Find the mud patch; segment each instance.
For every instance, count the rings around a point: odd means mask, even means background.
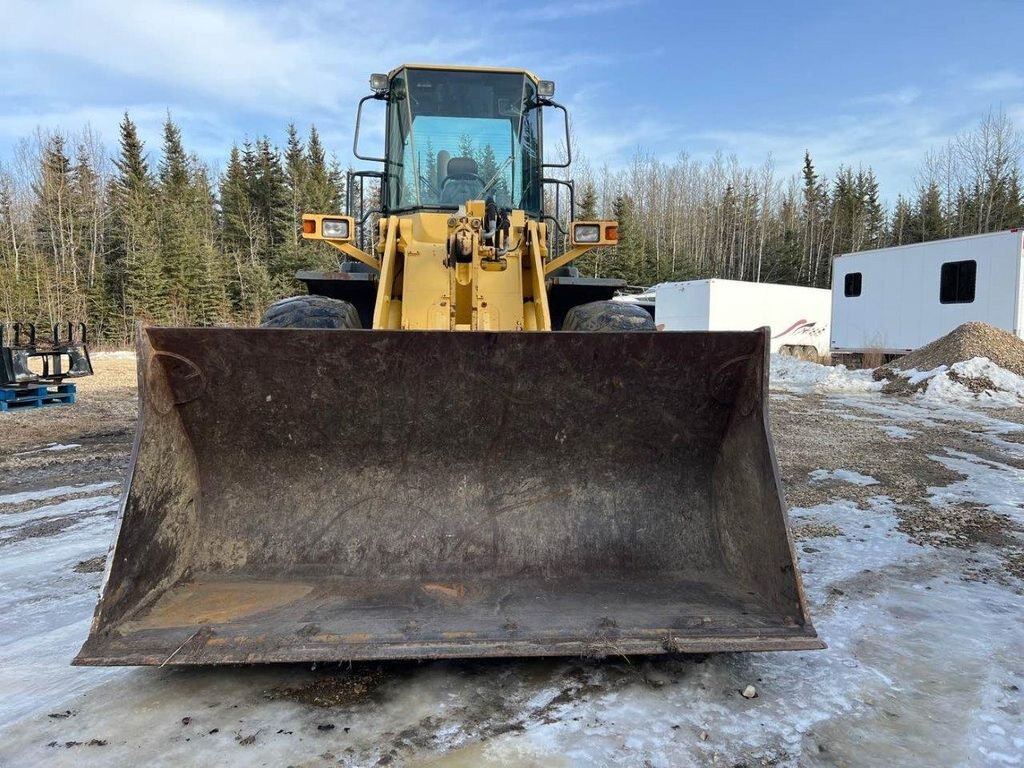
[[[928,385],[928,379],[924,379],[913,382],[908,378],[900,376],[887,380],[881,390],[883,394],[902,396],[909,396],[926,390]]]
[[[1019,580],[1024,581],[1024,550],[1018,550],[1018,551],[1007,553],[1003,559],[1003,563],[1005,571],[1014,577]]]
[[[104,571],[106,560],[106,556],[104,555],[80,561],[73,567],[73,571],[84,574],[89,573],[99,573]]]
[[[954,370],[949,370],[946,374],[949,379],[954,382],[960,384],[974,394],[981,394],[985,392],[999,391],[997,387],[991,379],[985,376],[979,376],[973,377],[964,375]]]
[[[11,536],[3,540],[0,544],[7,545],[13,544],[27,539],[49,537],[59,534],[80,521],[79,515],[69,515],[61,517],[50,519],[24,525],[15,530]]]
[[[903,508],[895,511],[898,521],[897,530],[905,534],[916,544],[952,548],[974,553],[983,550],[997,557],[997,565],[984,564],[977,559],[969,558],[963,570],[963,577],[968,580],[985,582],[992,581],[1013,586],[1013,580],[1024,580],[1024,545],[1012,518],[1007,515],[989,511],[984,504],[962,503],[945,507]]]
[[[1004,546],[1012,541],[1013,521],[1008,515],[989,512],[984,504],[964,503],[946,507],[917,507],[896,509],[898,521],[897,529],[917,544],[952,547],[971,550],[982,544],[998,547]]]
[[[339,707],[358,703],[372,695],[387,677],[381,668],[366,670],[356,670],[322,675],[303,685],[294,687],[272,689],[264,695],[269,699],[286,699],[318,707]]]
[[[52,741],[46,745],[51,748],[60,747],[68,749],[84,746],[91,747],[104,747],[108,745],[108,741],[105,739],[101,739],[93,738],[86,742],[76,741],[68,741],[64,742]]]

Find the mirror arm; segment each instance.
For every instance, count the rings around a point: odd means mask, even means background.
[[[568,111],[564,106],[550,99],[538,99],[538,106],[551,106],[562,111],[564,119],[565,133],[566,162],[562,163],[543,163],[542,168],[568,168],[572,162],[572,157]]]

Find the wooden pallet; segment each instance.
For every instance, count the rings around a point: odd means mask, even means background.
[[[69,405],[74,403],[76,399],[76,384],[60,384],[17,388],[0,387],[0,412],[21,409],[28,409],[59,405]]]

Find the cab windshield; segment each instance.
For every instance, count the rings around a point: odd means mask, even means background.
[[[539,151],[539,109],[530,107],[536,103],[535,84],[523,74],[403,69],[391,82],[388,110],[388,206],[391,211],[421,208],[456,209],[467,201],[493,197],[499,207],[519,209],[538,215],[540,207],[541,163]]]

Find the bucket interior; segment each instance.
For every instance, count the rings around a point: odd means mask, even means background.
[[[465,656],[640,653],[821,647],[805,613],[767,428],[764,333],[480,333],[194,329],[146,329],[140,348],[141,423],[115,549],[94,626],[77,663],[173,664]]]

